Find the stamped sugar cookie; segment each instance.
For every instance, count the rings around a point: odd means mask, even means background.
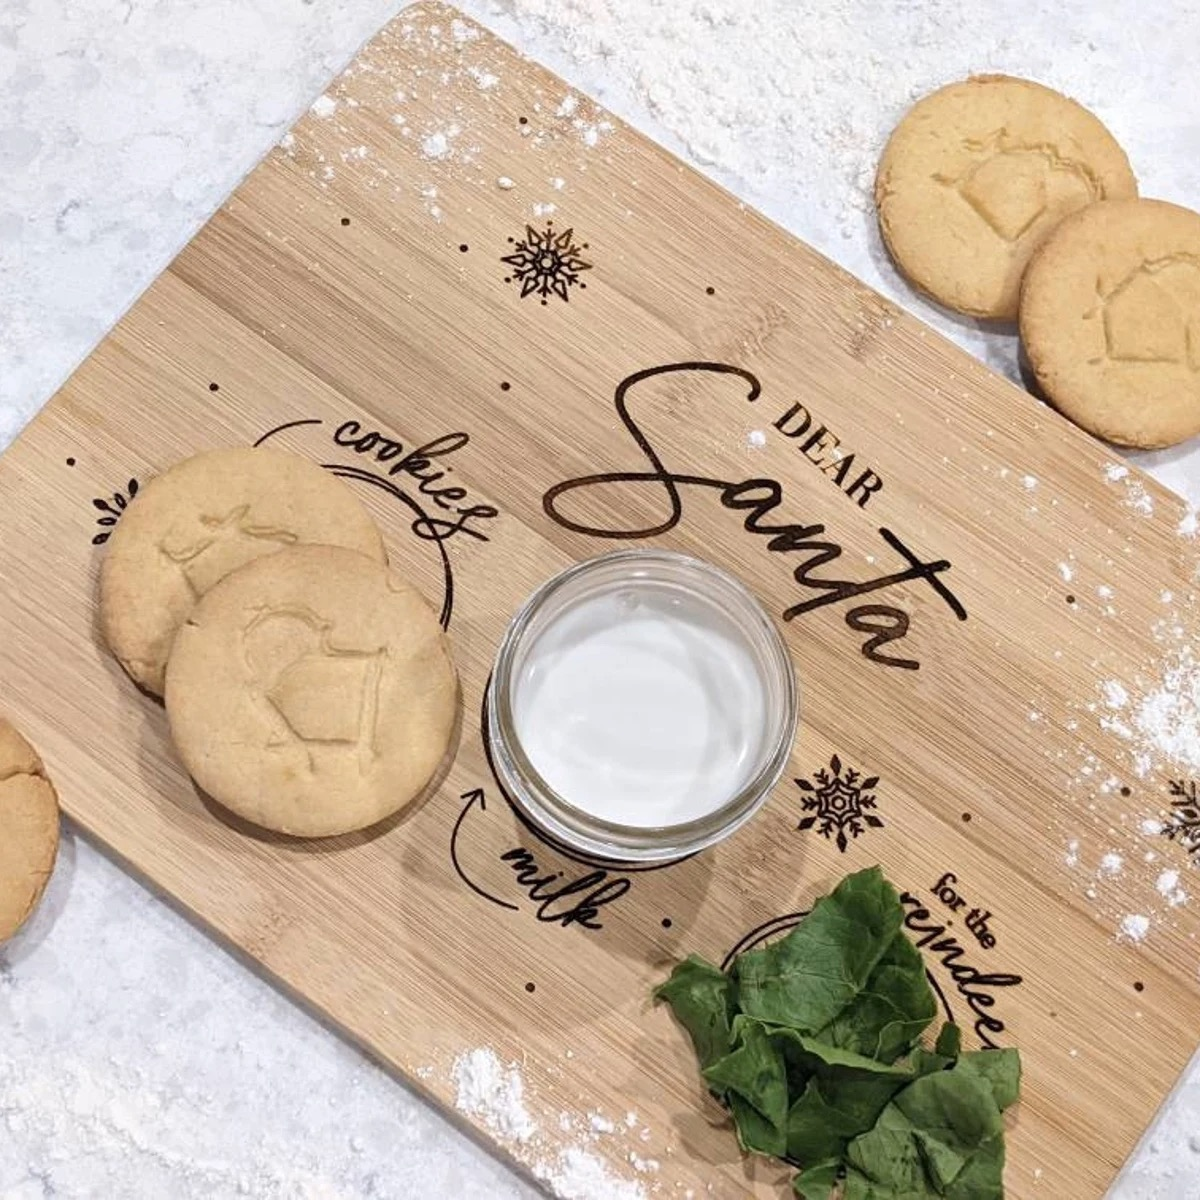
[[[1045,237],[1066,215],[1102,199],[1136,197],[1138,187],[1125,154],[1102,123],[1078,103],[1040,84],[1005,76],[980,76],[946,86],[919,101],[894,129],[880,162],[874,189],[882,236],[893,259],[912,283],[949,308],[978,317],[1012,320],[1017,316],[1020,283],[1029,258]]]
[[[1200,213],[1162,201],[1143,199],[1096,204],[1063,222],[1034,256],[1023,286],[1020,327],[1027,356],[1047,399],[1078,424],[1112,443],[1143,448],[1168,447],[1200,433]]]
[[[55,791],[36,752],[8,721],[0,716],[0,943],[13,936],[31,914],[42,896],[53,869],[59,841],[59,810]]]
[[[298,837],[330,836],[365,828],[404,808],[431,781],[449,746],[457,716],[457,681],[443,631],[421,595],[371,558],[348,550],[324,546],[298,546],[258,560],[228,575],[201,599],[179,631],[167,668],[165,697],[171,732],[181,758],[198,785],[231,811],[260,826]]]
[[[165,665],[175,633],[195,602],[226,574],[250,561],[292,545],[314,543],[341,546],[386,561],[380,533],[364,507],[345,484],[307,459],[274,450],[234,448],[207,452],[182,461],[148,483],[125,510],[109,541],[100,576],[101,627],[109,647],[135,681],[157,695],[162,693]]]

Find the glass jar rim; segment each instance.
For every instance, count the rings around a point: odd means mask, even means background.
[[[792,660],[777,626],[750,590],[732,574],[702,559],[677,552],[650,548],[622,549],[577,562],[543,582],[527,598],[511,620],[499,646],[487,694],[488,737],[497,777],[521,812],[537,826],[568,847],[608,861],[651,862],[684,858],[725,838],[752,817],[765,802],[786,766],[796,734],[799,700]],[[658,826],[631,825],[608,820],[571,802],[549,784],[526,755],[516,725],[513,701],[515,674],[535,619],[565,591],[586,576],[618,571],[624,566],[630,573],[614,576],[614,582],[649,578],[669,582],[673,577],[699,586],[700,593],[710,600],[715,594],[750,622],[752,630],[739,623],[737,629],[753,643],[759,674],[771,676],[764,684],[777,699],[768,710],[769,729],[765,734],[751,774],[724,804],[687,822]]]

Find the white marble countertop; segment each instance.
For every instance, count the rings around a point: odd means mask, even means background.
[[[124,1196],[128,1200],[201,1197],[531,1196],[535,1193],[395,1081],[256,976],[69,829],[47,900],[28,929],[0,954],[0,1198]],[[463,0],[461,6],[1002,371],[1015,376],[1014,339],[951,320],[916,300],[879,254],[863,196],[882,136],[912,95],[972,70],[1001,68],[1068,89],[1103,115],[1130,153],[1146,192],[1200,208],[1200,126],[1191,53],[1200,40],[1200,9],[1188,0],[1160,6],[1153,26],[1134,0],[891,3],[742,0]],[[0,446],[6,444],[245,174],[397,7],[396,0],[2,0],[0,21]],[[1121,1200],[1187,1200],[1200,1190],[1200,1073],[1195,1063],[1111,1194]],[[1149,457],[1157,477],[1200,504],[1200,447]]]

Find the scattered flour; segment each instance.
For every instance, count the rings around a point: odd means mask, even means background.
[[[1122,939],[1140,943],[1145,939],[1150,927],[1150,921],[1147,916],[1139,914],[1127,914],[1122,918],[1118,936]]]
[[[337,108],[337,101],[327,94],[323,94],[312,104],[310,110],[313,115],[321,119],[327,119],[333,116]]]
[[[657,1160],[649,1158],[643,1158],[634,1152],[631,1151],[628,1156],[628,1160],[635,1170],[641,1173],[650,1173],[658,1171],[660,1165]]]
[[[1144,778],[1157,768],[1168,767],[1184,774],[1200,773],[1200,663],[1184,627],[1179,621],[1164,620],[1155,625],[1155,638],[1161,642],[1174,643],[1176,648],[1165,652],[1150,678],[1140,674],[1131,684],[1114,679],[1101,682],[1099,690],[1105,704],[1099,718],[1100,727],[1128,742],[1130,763],[1138,777]]]
[[[1072,867],[1077,866],[1079,859],[1079,843],[1078,839],[1072,839],[1068,842],[1067,851],[1064,860],[1067,866]]]
[[[1069,562],[1064,561],[1059,564],[1059,573],[1064,582],[1070,583],[1074,577],[1074,570]]]
[[[496,87],[500,81],[497,75],[477,66],[472,66],[467,69],[470,76],[481,91],[489,91]]]
[[[590,1113],[580,1133],[581,1123],[568,1113],[560,1113],[555,1124],[562,1133],[576,1133],[575,1144],[543,1153],[541,1131],[526,1107],[523,1075],[517,1063],[503,1063],[492,1048],[480,1047],[461,1054],[454,1062],[451,1074],[456,1090],[455,1105],[460,1111],[481,1121],[504,1142],[523,1146],[533,1153],[532,1170],[562,1200],[647,1200],[643,1184],[616,1176],[605,1157],[590,1148],[598,1137],[616,1134],[616,1123],[599,1112]],[[640,1172],[658,1171],[659,1162],[630,1155],[630,1163]]]
[[[1125,483],[1125,505],[1140,515],[1148,518],[1153,516],[1155,510],[1153,498],[1149,493],[1140,479],[1131,476],[1130,468],[1122,464],[1110,463],[1105,466],[1104,472],[1109,483]]]
[[[1187,894],[1179,885],[1179,871],[1172,869],[1162,871],[1156,882],[1156,887],[1158,891],[1166,900],[1170,907],[1176,907],[1186,902]]]
[[[432,185],[424,185],[421,190],[421,196],[425,202],[426,210],[435,220],[440,221],[442,216],[442,211],[437,202],[438,196],[438,189]]]
[[[516,185],[513,179],[507,176],[501,176],[496,179],[496,186],[502,190],[510,190],[514,189]]]
[[[1149,517],[1154,514],[1154,501],[1140,481],[1133,481],[1127,486],[1126,506],[1142,516]]]
[[[555,1195],[563,1200],[646,1200],[646,1191],[642,1184],[614,1176],[605,1161],[596,1154],[578,1147],[568,1147],[551,1162],[543,1162],[536,1165],[534,1171],[538,1178],[549,1185]]]
[[[689,0],[674,5],[647,0],[644,9],[614,0],[503,0],[502,9],[521,21],[538,26],[577,62],[598,61],[617,79],[630,79],[638,109],[651,113],[692,156],[744,180],[807,178],[796,164],[830,164],[841,186],[814,185],[811,205],[837,211],[844,236],[859,238],[878,146],[888,127],[879,113],[894,117],[907,99],[978,64],[956,61],[937,29],[961,13],[938,2],[899,6],[909,51],[899,59],[879,45],[885,12],[875,24],[843,3],[811,7],[795,25],[781,20],[779,2],[738,5]],[[1104,83],[1120,73],[1096,69],[1108,60],[1084,52],[1084,40],[1094,32],[1081,21],[1054,46],[1054,59],[1033,61],[1004,5],[974,12],[970,25],[980,40],[962,39],[962,55],[978,54],[977,45],[994,44],[1007,69],[1024,69],[1088,100],[1109,97]],[[564,1197],[603,1195],[619,1200],[643,1194],[638,1184],[615,1184],[583,1157],[557,1164],[546,1177]],[[456,41],[474,40],[475,30],[454,20],[450,31]],[[313,108],[315,116],[332,116],[337,102],[323,96]],[[791,124],[783,153],[769,150],[781,126]],[[722,62],[754,62],[753,72],[719,70]],[[1031,15],[1054,11],[1044,1],[1031,8],[1030,31],[1040,28]],[[581,139],[598,138],[597,128],[582,124]],[[824,70],[803,70],[821,52]],[[745,115],[753,113],[764,131],[760,134]]]
[[[767,439],[764,430],[752,430],[747,437],[747,444],[753,448],[759,449],[765,446]]]
[[[480,1119],[488,1128],[505,1139],[526,1143],[536,1131],[536,1127],[525,1105],[523,1076],[516,1064],[504,1065],[491,1048],[481,1047],[458,1056],[451,1074],[456,1087],[456,1104],[459,1110]]]
[[[1038,485],[1038,480],[1036,476],[1026,474],[1028,475],[1023,476],[1021,481],[1023,486],[1026,490],[1032,490],[1036,489]]]
[[[1110,851],[1102,856],[1097,873],[1102,876],[1109,877],[1116,877],[1121,873],[1123,866],[1123,859],[1120,854]]]
[[[451,153],[451,141],[454,134],[450,132],[436,131],[429,134],[422,140],[421,147],[422,156],[427,160],[438,161],[445,159]]]

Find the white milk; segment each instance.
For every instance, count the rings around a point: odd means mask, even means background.
[[[542,778],[567,802],[603,820],[643,828],[679,824],[707,815],[731,800],[749,780],[766,731],[762,676],[753,649],[729,617],[710,601],[660,583],[634,582],[582,599],[550,619],[531,641],[512,688],[514,722],[525,753]]]

